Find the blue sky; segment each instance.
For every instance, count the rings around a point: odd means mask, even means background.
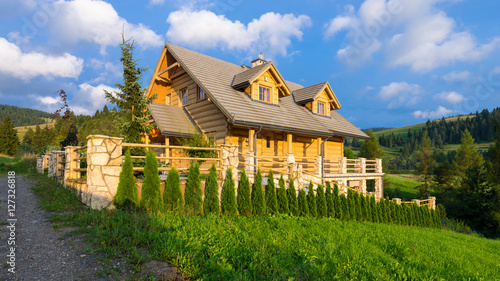
[[[261,51],[268,60],[273,60],[285,79],[307,86],[328,80],[342,105],[340,113],[360,128],[404,126],[450,115],[462,114],[500,106],[500,18],[496,15],[500,9],[500,1],[444,0],[396,0],[334,1],[330,0],[292,1],[194,0],[104,1],[80,0],[73,1],[0,0],[0,103],[33,108],[52,112],[59,107],[57,91],[62,89],[67,92],[70,107],[78,114],[92,114],[106,104],[103,89],[112,90],[115,83],[121,83],[120,47],[122,27],[128,37],[133,36],[136,42],[135,58],[139,59],[140,66],[152,68],[144,76],[142,85],[147,86],[165,41],[237,64],[249,64]]]

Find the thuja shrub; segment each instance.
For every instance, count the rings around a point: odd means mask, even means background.
[[[145,209],[150,212],[157,212],[163,209],[162,199],[160,185],[161,185],[161,181],[159,176],[157,159],[155,153],[151,150],[146,151],[146,156],[144,170],[144,178],[142,188],[140,203],[141,207]]]
[[[276,194],[276,189],[274,181],[274,177],[272,172],[270,169],[268,176],[268,181],[266,187],[265,199],[267,208],[267,212],[270,214],[277,214],[278,212],[278,206]]]
[[[353,200],[354,198],[354,194],[352,190],[352,189],[349,188],[347,192],[347,196],[346,198],[347,204],[347,208],[349,212],[349,217],[346,219],[351,220],[356,220],[357,215],[356,212],[355,204]]]
[[[266,212],[266,205],[263,188],[262,183],[262,176],[259,168],[256,174],[252,191],[252,211],[254,215],[264,215]]]
[[[169,172],[165,184],[165,188],[163,196],[163,199],[166,210],[171,211],[181,211],[184,205],[184,201],[182,193],[180,186],[180,176],[178,171],[173,167]]]
[[[281,175],[278,183],[279,187],[277,193],[278,209],[279,213],[284,214],[288,214],[289,212],[289,207],[287,193],[285,183],[283,176],[284,175]]]
[[[248,215],[252,214],[251,192],[249,179],[247,177],[245,169],[243,169],[240,178],[240,183],[238,187],[237,198],[238,211],[240,215]]]
[[[327,182],[326,184],[325,197],[327,208],[327,217],[335,217],[335,211],[333,197],[330,182]]]
[[[185,209],[188,214],[200,214],[202,211],[203,203],[202,198],[202,194],[200,177],[199,164],[195,161],[193,161],[190,166],[187,178],[186,186],[185,191]]]
[[[343,217],[342,212],[341,204],[339,194],[339,188],[337,184],[335,182],[332,197],[333,195],[333,201],[335,213],[335,218],[340,219]]]
[[[203,210],[206,215],[210,213],[218,215],[220,212],[219,189],[217,178],[217,174],[215,164],[212,164],[206,181],[205,188],[205,196],[203,206]]]
[[[305,190],[303,189],[302,188],[299,192],[298,200],[299,216],[301,216],[305,217],[309,216],[309,209],[308,202]]]
[[[122,170],[119,177],[119,182],[116,193],[113,199],[113,202],[116,207],[122,209],[133,209],[138,206],[139,201],[138,196],[137,188],[135,184],[135,178],[133,172],[133,166],[131,157],[129,149],[125,154],[125,159],[122,165]]]
[[[234,183],[232,170],[233,169],[229,168],[226,173],[225,181],[223,187],[221,197],[221,213],[225,215],[237,215],[238,213],[235,192],[235,183]]]
[[[291,215],[295,216],[299,216],[299,208],[298,203],[297,196],[294,184],[294,180],[292,179],[290,179],[289,186],[287,192],[288,201],[289,205],[289,210]]]
[[[316,197],[314,193],[314,186],[311,181],[308,188],[307,198],[308,200],[309,213],[312,217],[316,217],[318,216],[317,207]]]
[[[341,212],[340,210],[341,217],[339,218],[342,220],[350,220],[350,216],[349,209],[347,203],[347,199],[344,193],[339,196],[339,200],[340,204],[339,204]]]
[[[317,211],[318,217],[327,217],[327,205],[325,193],[323,187],[323,186],[318,184],[316,192]]]

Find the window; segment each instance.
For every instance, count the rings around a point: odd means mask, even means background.
[[[187,105],[188,101],[188,92],[186,87],[184,90],[183,88],[180,92],[181,105]]]
[[[198,89],[198,100],[204,100],[206,97],[206,95],[204,91],[201,87],[198,87],[199,91]]]
[[[269,102],[267,103],[271,102],[270,96],[271,89],[266,87],[259,86],[259,99],[260,101]]]
[[[317,114],[321,115],[325,115],[325,103],[321,102],[318,102],[317,105]]]
[[[271,148],[271,138],[272,137],[268,136],[266,138],[266,148]]]
[[[171,96],[169,95],[167,95],[165,99],[165,104],[167,105],[171,105]]]

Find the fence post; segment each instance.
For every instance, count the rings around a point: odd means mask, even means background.
[[[43,157],[37,157],[37,172],[39,173],[43,173]]]
[[[61,183],[63,183],[64,177],[65,161],[64,163],[65,153],[64,151],[54,151],[55,157],[55,178]]]
[[[418,199],[412,199],[412,202],[418,204],[416,205],[420,206],[420,200]]]
[[[56,155],[54,152],[56,151],[53,151],[48,154],[48,177],[55,177],[56,169]]]
[[[286,157],[285,163],[287,168],[288,174],[288,180],[290,181],[294,176],[294,172],[296,172],[296,163],[295,159],[294,154],[290,153],[285,155]]]
[[[323,168],[322,157],[321,155],[317,155],[315,161],[315,173],[317,177],[323,178],[323,173],[322,175]],[[323,185],[323,182],[322,183]]]
[[[99,135],[89,135],[87,138],[87,191],[84,202],[93,209],[113,208],[112,201],[117,190],[122,161],[122,146],[123,138],[110,137]]]
[[[239,158],[238,153],[239,149],[238,145],[228,145],[222,144],[224,145],[220,145],[220,146],[222,153],[222,179],[225,179],[226,173],[229,168],[231,168],[233,173],[233,179],[235,183],[235,187],[237,191],[238,183],[238,170],[237,170],[239,163]]]
[[[65,159],[66,161],[64,177],[64,184],[63,184],[66,188],[68,185],[68,180],[76,179],[80,178],[80,173],[74,170],[80,168],[80,160],[76,161],[74,160],[79,158],[79,152],[75,150],[80,147],[72,146],[68,146],[66,147],[65,148]]]
[[[379,199],[383,198],[384,195],[383,190],[383,177],[380,176],[375,178],[375,193],[376,199],[380,200]]]
[[[398,198],[393,198],[392,201],[399,205],[401,205],[402,199]]]
[[[341,174],[346,174],[347,172],[347,158],[345,157],[339,157],[339,170]]]
[[[255,175],[257,171],[256,167],[251,166],[254,165],[254,153],[252,152],[246,152],[247,156],[245,158],[245,170],[248,174],[247,175],[248,178],[250,183],[253,184]]]
[[[48,169],[49,165],[49,155],[47,154],[42,156],[43,158],[42,169],[42,173],[44,173],[45,169]]]
[[[376,163],[375,168],[375,172],[378,173],[383,173],[382,159],[377,158],[376,160],[375,158]]]
[[[436,209],[436,197],[432,196],[430,196],[429,198],[428,196],[429,202],[429,209],[434,210]]]

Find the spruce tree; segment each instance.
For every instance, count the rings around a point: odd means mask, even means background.
[[[144,169],[144,178],[142,188],[140,203],[141,207],[144,208],[150,212],[157,212],[163,209],[162,199],[160,186],[161,182],[159,175],[158,168],[158,164],[157,160],[156,155],[152,150],[148,150],[146,154],[145,164]]]
[[[265,199],[267,212],[270,214],[277,214],[278,212],[278,206],[276,194],[276,188],[275,186],[273,174],[271,170],[270,169],[268,176],[268,181],[266,187]]]
[[[278,209],[280,214],[289,214],[289,209],[288,198],[285,183],[283,176],[284,175],[281,175],[279,181],[279,187],[277,193]]]
[[[202,211],[203,205],[201,185],[200,176],[199,165],[195,160],[190,165],[186,183],[185,194],[185,203],[186,211],[190,214],[200,214]]]
[[[299,209],[296,191],[295,189],[294,182],[293,178],[291,178],[289,184],[288,191],[287,189],[287,194],[289,205],[290,214],[294,216],[299,216]]]
[[[326,184],[325,198],[327,206],[327,216],[332,218],[335,217],[335,209],[333,196],[331,188],[330,182],[327,181]]]
[[[301,216],[305,217],[309,216],[309,211],[308,202],[305,190],[303,189],[302,188],[299,192],[298,200],[299,214]]]
[[[184,201],[182,193],[180,186],[180,176],[178,171],[173,167],[172,167],[167,176],[165,184],[165,188],[163,196],[163,200],[166,210],[171,211],[177,210],[178,212],[182,210],[184,205]]]
[[[262,176],[259,168],[256,174],[252,191],[252,211],[254,215],[264,215],[266,212],[266,205],[263,188],[262,183]]]
[[[323,186],[318,184],[316,194],[317,207],[318,217],[327,217],[327,204],[326,197],[324,191]]]
[[[64,140],[60,142],[60,145],[63,150],[66,146],[77,146],[78,144],[78,131],[75,125],[73,124],[71,124],[68,130],[68,132]]]
[[[118,208],[129,210],[133,209],[139,204],[137,188],[135,183],[135,179],[133,171],[133,166],[131,157],[129,149],[125,154],[125,158],[122,166],[122,170],[119,177],[119,182],[116,193],[113,199],[114,205]]]
[[[219,186],[217,180],[217,173],[216,169],[215,164],[212,164],[209,172],[208,177],[205,183],[205,195],[203,205],[203,210],[206,215],[210,213],[214,214],[219,215],[220,211],[219,190]]]
[[[245,169],[243,169],[240,178],[240,183],[238,187],[237,198],[238,210],[240,215],[248,215],[252,214],[251,192],[249,179],[246,175],[246,173]]]
[[[223,187],[221,197],[221,213],[225,215],[237,215],[238,213],[236,198],[235,191],[235,184],[233,178],[232,170],[233,169],[229,168],[226,173],[225,181]]]
[[[19,142],[18,136],[17,135],[17,131],[15,130],[10,116],[6,116],[3,120],[3,124],[1,125],[0,134],[0,153],[3,153],[12,156],[16,153]]]
[[[308,189],[307,197],[308,201],[309,213],[311,217],[317,217],[318,215],[317,206],[316,197],[314,193],[314,186],[312,182],[310,182]]]

